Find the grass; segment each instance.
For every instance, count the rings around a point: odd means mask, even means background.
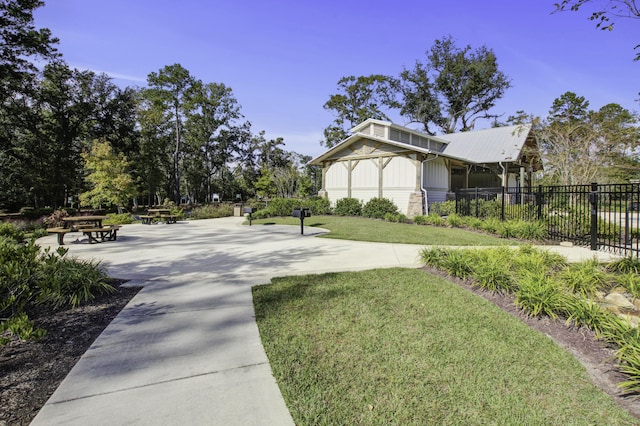
[[[637,424],[634,419],[591,383],[585,370],[574,357],[547,338],[483,299],[446,280],[418,270],[396,268],[379,270],[277,278],[271,284],[253,288],[256,318],[272,369],[296,424],[573,424]]]
[[[414,244],[472,246],[518,245],[519,243],[513,240],[507,240],[489,235],[458,229],[387,222],[379,220],[353,217],[333,216],[313,216],[305,220],[305,226],[318,227],[327,229],[331,232],[322,237],[328,238],[361,241]],[[300,226],[300,219],[285,217],[252,220],[252,224],[279,224]]]

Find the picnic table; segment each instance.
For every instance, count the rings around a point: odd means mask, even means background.
[[[172,215],[170,209],[148,209],[147,215],[139,216],[143,224],[152,224],[155,220],[160,221],[164,220],[165,223],[169,224],[173,223],[177,223],[177,215]]]
[[[70,232],[82,232],[88,239],[89,243],[98,243],[106,241],[115,241],[117,238],[117,231],[121,228],[119,225],[103,226],[103,220],[107,219],[107,216],[91,215],[93,216],[72,216],[63,218],[63,227],[48,228],[46,232],[53,234],[57,234],[57,240],[59,245],[64,245],[64,236]]]

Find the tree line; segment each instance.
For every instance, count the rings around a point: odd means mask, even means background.
[[[426,53],[424,62],[417,61],[413,67],[403,69],[398,77],[376,74],[365,76],[347,76],[338,81],[338,93],[331,95],[323,107],[334,114],[335,119],[324,131],[323,146],[332,147],[348,136],[349,129],[368,118],[390,121],[389,116],[394,110],[410,124],[415,122],[428,135],[446,134],[473,130],[477,120],[488,120],[494,126],[521,124],[532,124],[532,131],[542,158],[544,170],[538,177],[540,183],[565,185],[590,183],[596,181],[602,183],[622,183],[640,179],[640,131],[638,114],[615,103],[608,104],[596,111],[590,109],[588,99],[569,91],[554,100],[546,118],[521,111],[503,121],[491,110],[511,85],[510,79],[499,69],[495,53],[485,46],[474,49],[468,45],[460,48],[450,35],[436,41]]]
[[[283,138],[267,139],[264,131],[253,130],[231,88],[222,83],[200,81],[180,64],[170,64],[148,75],[146,88],[118,87],[108,75],[69,68],[56,48],[58,41],[48,29],[35,29],[32,12],[45,4],[40,0],[1,0],[0,13],[0,209],[14,210],[23,206],[56,207],[79,203],[96,207],[130,203],[159,204],[165,201],[203,203],[214,200],[214,195],[227,200],[257,196],[302,196],[317,192],[321,171],[305,165],[311,158],[285,150]],[[638,115],[613,102],[593,112],[587,99],[569,91],[556,98],[546,118],[519,111],[502,123],[492,109],[511,86],[511,79],[500,70],[495,53],[487,47],[458,46],[451,35],[437,39],[421,61],[401,70],[398,75],[345,76],[337,82],[337,92],[323,106],[336,117],[324,131],[323,145],[330,148],[349,136],[349,129],[369,118],[388,120],[392,110],[430,135],[472,130],[479,120],[489,120],[496,126],[531,122],[544,163],[543,183],[560,184],[623,182],[640,178],[638,157],[639,127]],[[560,10],[577,8],[590,1],[567,1],[555,6]]]
[[[159,204],[165,201],[202,203],[211,201],[214,194],[225,200],[261,196],[306,195],[313,189],[315,172],[304,165],[310,158],[285,150],[283,138],[266,139],[264,131],[254,132],[231,88],[222,83],[206,82],[198,79],[180,64],[172,64],[149,74],[145,88],[119,87],[107,75],[69,68],[56,48],[58,41],[49,30],[35,28],[32,11],[45,4],[39,0],[5,0],[0,3],[0,124],[0,209],[14,210],[24,206],[59,207],[80,202],[94,207],[125,204],[131,200],[144,204]]]

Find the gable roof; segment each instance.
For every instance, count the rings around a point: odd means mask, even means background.
[[[480,164],[518,161],[530,132],[531,125],[522,125],[492,128],[483,130],[462,132],[437,136],[432,136],[385,121],[369,119],[351,129],[352,135],[309,162],[309,164],[319,164],[359,140],[365,138],[404,148],[417,152],[428,154],[433,154],[470,163]],[[370,124],[374,124],[409,133],[438,143],[443,148],[435,150],[407,143],[368,133],[364,133]]]

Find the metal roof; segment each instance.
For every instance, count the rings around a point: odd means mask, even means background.
[[[390,122],[369,119],[352,129],[353,134],[308,163],[311,164],[319,164],[359,139],[366,138],[428,154],[437,154],[444,157],[456,159],[477,164],[507,162],[514,162],[518,160],[530,131],[530,124],[494,128],[434,136],[427,135],[420,132],[396,125]],[[416,146],[371,135],[358,133],[365,125],[372,122],[399,129],[424,136],[433,140],[448,143],[441,152],[437,152]]]
[[[465,159],[470,162],[479,164],[486,163],[513,162],[518,160],[530,131],[531,125],[521,125],[493,128],[475,131],[471,131],[452,134],[440,135],[439,138],[449,142],[447,146],[443,150],[442,154]]]

